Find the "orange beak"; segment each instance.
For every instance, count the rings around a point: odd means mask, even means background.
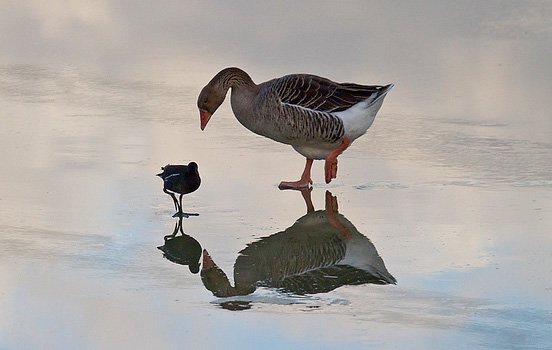
[[[202,131],[204,130],[212,115],[212,114],[204,110],[200,110],[200,127]]]

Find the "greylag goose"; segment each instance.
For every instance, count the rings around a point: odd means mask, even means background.
[[[302,190],[307,206],[307,214],[298,219],[293,225],[285,230],[263,238],[250,244],[241,251],[234,265],[234,278],[235,286],[231,285],[226,275],[215,263],[207,251],[203,250],[203,262],[201,272],[202,281],[205,287],[218,297],[227,297],[252,294],[259,285],[301,295],[328,292],[345,285],[356,285],[368,283],[377,284],[395,284],[396,280],[388,271],[372,242],[358,231],[353,224],[342,215],[338,213],[337,200],[330,192],[326,192],[326,209],[315,211],[310,198],[310,189]]]
[[[175,208],[178,211],[172,216],[180,216],[187,217],[192,215],[196,216],[200,214],[183,213],[182,208],[182,198],[184,194],[188,194],[195,191],[199,188],[201,181],[198,170],[198,166],[195,162],[191,162],[187,165],[171,165],[169,164],[161,168],[162,172],[157,175],[164,181],[163,191],[171,196],[173,200]],[[175,192],[180,195],[178,203],[176,199]]]
[[[306,165],[299,181],[284,181],[278,186],[282,189],[297,189],[309,187],[312,183],[311,168],[314,159],[325,159],[325,182],[328,183],[337,176],[337,158],[354,140],[363,135],[372,124],[378,111],[382,105],[385,95],[392,89],[393,84],[383,86],[375,85],[368,86],[349,83],[338,83],[315,75],[301,74],[288,75],[256,85],[248,74],[241,69],[232,67],[222,70],[204,87],[199,95],[197,104],[200,111],[200,128],[204,130],[212,115],[224,101],[227,91],[231,88],[231,104],[234,115],[243,126],[255,133],[285,144],[291,145],[297,152],[306,157]]]

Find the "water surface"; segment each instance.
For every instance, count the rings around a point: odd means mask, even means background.
[[[170,3],[150,5],[121,2],[52,2],[47,5],[2,3],[0,70],[0,178],[0,348],[181,348],[181,344],[196,348],[322,348],[427,349],[437,342],[447,349],[552,349],[552,235],[552,118],[552,87],[550,4],[537,2],[441,2],[372,4],[360,2],[337,8],[333,3],[312,3],[271,5]],[[297,179],[305,161],[289,147],[250,133],[233,118],[227,101],[201,133],[195,100],[201,87],[222,67],[241,66],[258,82],[292,72],[316,73],[340,81],[395,84],[370,130],[340,157],[338,179],[324,185],[322,162],[313,165],[312,211],[299,191],[278,191],[279,181]],[[183,220],[180,233],[170,197],[163,193],[160,179],[154,175],[167,163],[198,162],[203,186],[184,198],[184,208],[201,215]],[[250,266],[291,269],[290,257],[282,264],[270,255],[282,247],[303,251],[302,244],[334,257],[313,267],[310,273],[279,282],[269,268],[255,270]],[[256,282],[235,295],[217,297],[206,286],[194,264],[203,248],[235,287],[236,271]],[[364,245],[373,270],[353,269],[344,254]],[[241,253],[256,251],[270,262],[242,262]],[[172,241],[176,253],[167,257],[159,248],[172,238],[176,225],[178,241]],[[361,243],[346,246],[347,229]],[[327,202],[335,196],[335,209]]]

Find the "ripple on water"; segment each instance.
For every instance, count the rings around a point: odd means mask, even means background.
[[[368,190],[389,189],[404,189],[409,187],[405,185],[397,182],[377,181],[374,181],[359,185],[352,186],[352,187],[358,190]]]

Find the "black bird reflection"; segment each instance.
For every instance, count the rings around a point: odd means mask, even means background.
[[[180,216],[187,217],[200,215],[193,213],[184,213],[182,210],[182,198],[184,194],[188,194],[195,191],[199,188],[201,181],[198,170],[198,166],[196,162],[191,162],[187,165],[173,165],[169,164],[161,168],[162,172],[156,175],[161,177],[164,183],[163,191],[171,196],[173,200],[175,208],[177,211],[172,217]],[[179,194],[179,200],[176,199],[175,193]]]
[[[301,191],[307,207],[307,214],[298,219],[293,225],[285,230],[251,243],[241,251],[234,265],[234,276],[235,286],[231,285],[226,275],[215,263],[206,250],[203,251],[203,263],[201,275],[204,286],[218,297],[228,297],[246,295],[254,292],[257,287],[275,288],[283,292],[299,295],[329,292],[344,285],[377,284],[395,284],[396,280],[387,270],[383,261],[371,241],[359,232],[351,222],[338,212],[337,199],[327,190],[325,200],[325,210],[315,211],[310,196],[311,189]]]
[[[173,233],[164,237],[164,245],[156,248],[160,249],[163,253],[164,257],[173,262],[182,265],[188,265],[191,273],[196,274],[199,272],[200,266],[200,260],[202,252],[202,248],[200,244],[197,240],[183,232],[182,225],[182,217],[179,217],[175,225]],[[181,235],[177,235],[179,231]]]

